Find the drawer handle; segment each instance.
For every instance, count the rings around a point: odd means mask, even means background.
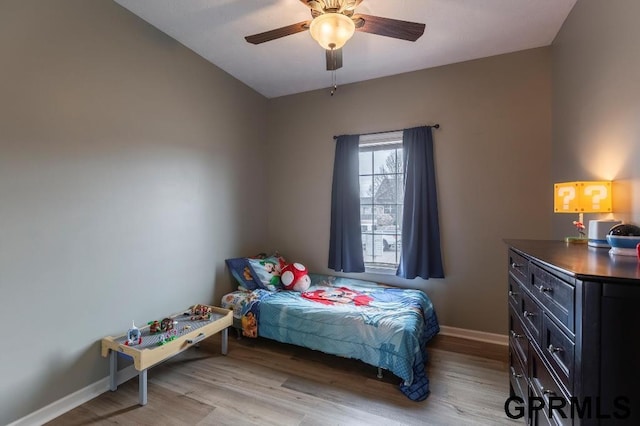
[[[512,262],[511,265],[512,268],[516,269],[522,267],[523,265],[515,263],[517,262]]]
[[[207,336],[203,333],[200,333],[199,335],[192,339],[188,339],[187,342],[189,344],[194,344],[199,342],[205,339],[206,337]]]
[[[523,375],[522,374],[518,374],[516,373],[514,368],[512,366],[511,369],[511,374],[514,378],[518,379],[523,377]]]
[[[553,292],[553,288],[545,287],[541,285],[538,287],[537,288],[538,290],[543,293],[549,293]]]
[[[564,350],[563,349],[562,347],[556,347],[551,344],[549,344],[548,349],[550,353],[560,352]]]
[[[518,293],[516,292],[512,292],[514,291],[509,290],[508,294],[510,297],[514,297],[518,295]]]
[[[536,314],[532,312],[530,312],[526,310],[523,313],[524,317],[534,317]]]
[[[555,391],[548,389],[546,389],[542,388],[542,391],[543,395],[555,395],[556,393]]]
[[[517,333],[513,330],[510,330],[511,336],[514,338],[519,339],[523,337],[523,335]]]

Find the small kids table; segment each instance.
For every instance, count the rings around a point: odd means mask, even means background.
[[[133,360],[134,367],[139,373],[139,405],[147,405],[147,369],[187,349],[197,343],[217,333],[222,331],[222,354],[226,356],[228,345],[228,329],[233,323],[232,311],[226,309],[205,305],[194,305],[208,308],[209,312],[204,315],[194,313],[193,307],[167,317],[172,320],[173,328],[169,330],[162,330],[152,333],[150,324],[140,328],[140,334],[142,341],[133,345],[128,345],[128,334],[116,337],[107,336],[101,340],[101,355],[109,358],[110,373],[109,380],[111,392],[117,390],[117,382],[116,378],[118,366],[117,356],[121,356]]]

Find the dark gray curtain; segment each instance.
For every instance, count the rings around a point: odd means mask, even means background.
[[[432,129],[429,125],[403,130],[403,145],[405,184],[404,206],[402,222],[402,249],[400,262],[396,275],[400,277],[411,279],[418,277],[426,279],[433,278],[444,278],[440,242],[440,238],[433,146]]]
[[[360,216],[359,163],[359,135],[342,135],[337,138],[336,145],[332,189],[330,242],[328,267],[336,271],[349,272],[365,272],[363,256]]]

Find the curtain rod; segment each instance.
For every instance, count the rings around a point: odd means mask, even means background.
[[[398,129],[396,130],[385,131],[366,133],[360,134],[360,136],[367,135],[371,135],[387,133],[397,132],[405,130],[406,129]],[[441,128],[439,124],[435,124],[431,126],[424,126],[427,127],[432,127],[437,129]],[[337,136],[333,136],[333,139],[335,140],[339,137]]]

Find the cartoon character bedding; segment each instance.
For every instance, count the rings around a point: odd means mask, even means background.
[[[306,292],[268,290],[262,287],[249,290],[245,287],[241,290],[222,296],[222,306],[233,310],[244,335],[250,337],[263,337],[286,343],[302,346],[334,355],[357,359],[369,364],[389,370],[403,380],[399,389],[409,398],[416,401],[424,400],[429,395],[429,383],[424,366],[427,356],[425,344],[439,332],[439,324],[431,301],[422,291],[395,288],[360,280],[314,274],[310,274],[311,286]]]

